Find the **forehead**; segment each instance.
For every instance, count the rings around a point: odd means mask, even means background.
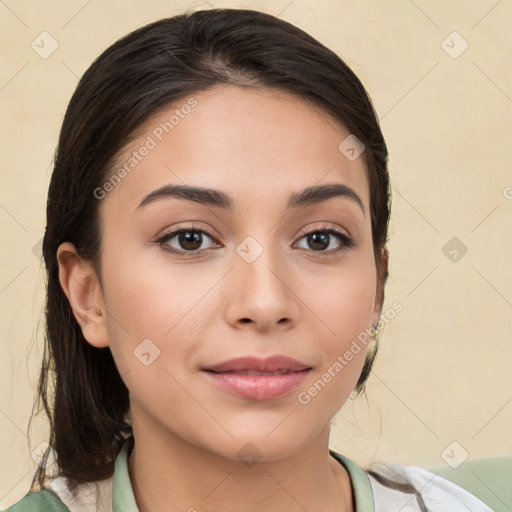
[[[356,190],[364,204],[368,206],[369,194],[364,158],[348,159],[340,147],[350,134],[344,126],[320,108],[296,96],[272,89],[220,86],[183,98],[150,117],[137,131],[119,155],[116,164],[106,176],[123,175],[110,190],[100,207],[130,208],[132,212],[149,192],[166,184],[185,184],[219,189],[244,202],[270,202],[286,198],[295,190],[324,183],[343,183]]]

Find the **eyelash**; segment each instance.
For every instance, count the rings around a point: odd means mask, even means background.
[[[177,229],[163,234],[163,235],[154,241],[165,251],[185,257],[197,257],[198,254],[209,249],[195,250],[188,251],[182,250],[177,250],[163,244],[181,233],[189,232],[205,234],[212,239],[215,243],[219,243],[214,235],[205,229],[195,228],[191,226]],[[326,226],[322,226],[302,234],[299,239],[300,240],[309,235],[315,233],[325,233],[333,235],[339,239],[341,246],[336,249],[316,251],[312,250],[308,250],[308,252],[331,255],[335,253],[348,251],[356,245],[353,239],[335,227]]]

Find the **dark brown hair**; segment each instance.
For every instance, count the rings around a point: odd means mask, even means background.
[[[47,271],[46,326],[44,354],[38,389],[38,404],[42,403],[50,422],[50,446],[56,451],[58,472],[73,484],[107,478],[113,474],[114,462],[126,437],[131,434],[128,391],[118,372],[109,348],[96,349],[85,340],[60,284],[56,252],[62,242],[73,242],[82,258],[92,263],[100,279],[101,238],[97,199],[93,192],[112,175],[117,157],[137,130],[149,117],[173,103],[217,85],[232,84],[242,87],[268,87],[295,95],[314,104],[343,125],[363,143],[370,193],[371,222],[376,270],[382,287],[381,304],[384,299],[383,288],[388,276],[386,243],[390,210],[390,197],[386,145],[372,104],[361,82],[340,57],[302,30],[269,14],[252,10],[214,9],[187,13],[154,22],[123,37],[101,54],[83,75],[70,101],[62,125],[47,199],[47,223],[43,244],[43,253]],[[377,351],[376,341],[370,349],[355,390],[357,394],[363,391]],[[42,485],[46,474],[43,462],[37,470],[32,483]]]

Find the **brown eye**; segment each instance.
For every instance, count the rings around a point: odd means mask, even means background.
[[[308,245],[311,249],[318,250],[322,250],[326,249],[329,245],[330,241],[330,235],[326,233],[322,233],[316,232],[318,233],[307,234],[307,241]]]
[[[185,231],[178,234],[178,242],[181,248],[188,250],[194,250],[199,249],[202,243],[202,234],[199,232]]]
[[[305,246],[299,244],[299,247],[306,249],[310,249],[316,252],[327,252],[327,253],[347,250],[355,245],[353,239],[341,232],[332,228],[312,231],[301,237],[300,241],[305,240]]]
[[[197,253],[210,248],[216,245],[213,237],[203,230],[193,229],[178,229],[164,235],[156,241],[164,250],[181,254],[197,252]]]

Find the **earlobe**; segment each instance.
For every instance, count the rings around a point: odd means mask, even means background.
[[[88,343],[98,348],[109,346],[108,330],[106,320],[106,312],[100,284],[92,265],[80,257],[74,245],[66,241],[58,247],[57,254],[57,259],[59,266],[59,281],[73,311],[74,316],[81,328],[83,334]]]

